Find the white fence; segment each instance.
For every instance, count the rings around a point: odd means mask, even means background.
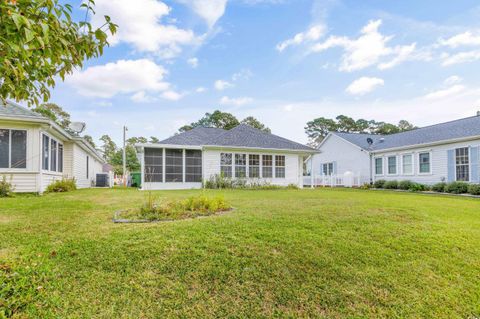
[[[355,174],[351,172],[347,172],[342,175],[316,175],[312,177],[310,176],[304,176],[303,181],[304,186],[312,186],[312,180],[314,187],[359,187],[365,184],[370,182],[370,178],[359,174]]]

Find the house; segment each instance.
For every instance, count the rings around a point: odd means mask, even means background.
[[[250,181],[265,182],[273,184],[286,186],[292,183],[302,188],[304,157],[315,154],[316,150],[309,147],[254,128],[244,124],[229,130],[214,128],[198,127],[186,132],[181,133],[154,144],[140,144],[136,145],[142,169],[142,189],[179,189],[202,188],[202,182],[216,175],[222,175],[228,178],[241,178]]]
[[[373,182],[380,179],[387,180],[408,180],[425,184],[431,184],[443,182],[463,181],[473,183],[480,183],[479,173],[480,127],[480,111],[476,116],[470,117],[390,135],[380,135],[330,132],[318,147],[320,153],[315,155],[308,163],[314,179],[319,177],[322,181],[330,176],[339,176],[338,180],[332,183],[336,184],[346,174],[353,174],[363,181]]]
[[[0,103],[0,177],[4,176],[13,184],[15,192],[35,192],[42,193],[50,183],[63,177],[70,178],[75,178],[79,188],[87,188],[95,184],[96,174],[102,172],[103,159],[93,147],[82,138],[71,134],[49,119],[17,104],[9,102],[5,105]]]

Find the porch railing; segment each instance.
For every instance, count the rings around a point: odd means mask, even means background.
[[[303,182],[304,186],[312,186],[312,180],[314,187],[359,187],[365,184],[370,182],[370,178],[367,176],[362,176],[361,174],[357,174],[349,172],[344,173],[346,174],[328,175],[314,175],[313,178],[310,176],[303,176]]]

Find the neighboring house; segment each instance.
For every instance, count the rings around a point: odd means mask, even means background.
[[[50,183],[63,177],[76,179],[77,187],[82,188],[91,187],[95,182],[96,174],[102,172],[103,159],[90,144],[82,138],[68,133],[53,121],[41,115],[9,101],[6,106],[0,103],[0,176],[6,176],[8,181],[12,182],[16,192],[35,192],[42,193]]]
[[[475,183],[480,183],[479,171],[480,161],[480,113],[476,116],[457,120],[390,135],[378,135],[332,132],[323,140],[318,149],[320,153],[316,155],[307,163],[315,176],[343,175],[349,172],[360,176],[365,180],[373,182],[380,179],[389,180],[411,180],[419,183],[432,184],[443,181],[447,182],[460,181]]]
[[[292,184],[302,187],[303,166],[304,158],[317,152],[312,148],[260,130],[242,124],[228,131],[223,129],[199,127],[189,131],[175,135],[167,139],[154,144],[140,144],[136,145],[142,168],[142,189],[178,189],[201,188],[202,182],[216,175],[222,175],[228,178],[243,178],[250,181],[263,182],[285,186]]]

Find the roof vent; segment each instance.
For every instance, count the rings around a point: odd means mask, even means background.
[[[373,143],[373,139],[371,138],[367,138],[367,143],[370,145],[374,144]]]
[[[379,142],[382,143],[385,141],[385,138],[380,138]]]

